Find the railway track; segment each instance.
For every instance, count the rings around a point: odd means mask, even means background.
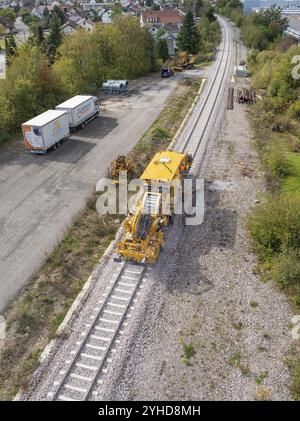
[[[146,268],[145,266],[124,262],[119,265],[117,270],[114,274],[106,291],[99,302],[99,307],[94,309],[96,313],[90,316],[91,322],[86,325],[86,330],[81,333],[82,339],[76,343],[77,349],[70,352],[70,359],[66,361],[66,365],[65,369],[60,371],[57,381],[54,382],[52,391],[48,392],[48,396],[51,400],[68,401],[78,401],[89,400],[91,394],[98,394],[93,389],[96,384],[101,384],[101,374],[106,374],[109,362],[115,351],[114,346],[118,343],[120,334],[122,335],[122,328],[126,328],[126,319],[130,317],[130,313],[133,309],[134,301],[139,289],[143,287],[142,283],[146,281],[145,276]]]
[[[212,121],[212,116],[216,109],[216,105],[222,96],[223,92],[224,81],[227,74],[231,56],[230,51],[232,44],[232,37],[226,21],[222,18],[223,24],[223,34],[221,46],[221,55],[213,77],[210,82],[202,101],[200,100],[194,109],[195,117],[186,128],[174,146],[174,150],[191,154],[194,158],[197,154],[203,139]]]
[[[85,325],[85,329],[76,343],[76,348],[71,350],[68,358],[65,362],[65,367],[57,373],[55,380],[47,394],[47,400],[70,401],[78,401],[89,400],[98,394],[97,389],[102,383],[103,376],[107,373],[109,365],[114,354],[118,343],[133,309],[136,298],[147,279],[147,266],[126,262],[121,262],[116,267],[110,278],[109,284],[98,303],[91,313],[90,322]],[[195,157],[211,123],[216,108],[217,102],[223,94],[224,82],[230,63],[232,40],[227,23],[222,19],[223,36],[221,47],[222,52],[213,77],[209,84],[205,99],[197,104],[189,123],[176,143],[173,149],[177,151],[190,153]]]

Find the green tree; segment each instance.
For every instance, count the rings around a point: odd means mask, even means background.
[[[128,79],[137,77],[154,70],[156,63],[156,59],[154,41],[147,29],[140,28],[138,19],[121,15],[115,18],[114,25],[106,25],[96,24],[94,30],[90,32],[83,30],[79,30],[64,39],[58,50],[58,58],[53,67],[55,73],[59,79],[61,79],[67,91],[72,94],[83,92],[88,89],[90,92],[97,91],[104,80],[117,78]]]
[[[7,7],[5,8],[0,10],[0,16],[5,18],[11,21],[11,22],[15,22],[16,18],[16,15],[13,9],[9,7]]]
[[[123,9],[120,3],[115,3],[112,9],[112,13],[111,16],[112,20],[117,16],[121,15],[123,13]]]
[[[195,3],[194,9],[195,13],[196,18],[197,17],[201,16],[201,15],[203,11],[203,0],[196,0]]]
[[[60,31],[61,23],[59,17],[55,14],[54,14],[50,22],[50,33],[47,39],[47,52],[49,59],[49,64],[53,64],[56,58],[56,56],[57,50],[62,40],[62,36]]]
[[[9,64],[10,60],[10,58],[16,54],[17,46],[13,35],[6,35],[5,38],[5,51],[7,63]]]
[[[195,53],[199,52],[199,45],[200,39],[197,27],[196,27],[192,11],[189,11],[185,16],[182,27],[177,37],[177,44],[180,49],[189,53]]]
[[[289,23],[287,18],[283,17],[281,8],[274,5],[269,8],[263,9],[254,15],[254,23],[261,27],[261,28],[266,29],[273,32],[281,33],[288,28]]]
[[[29,44],[18,47],[18,52],[17,56],[11,57],[11,61],[6,73],[6,79],[0,81],[0,140],[14,133],[24,121],[50,108],[51,109],[58,103],[65,99],[65,94],[58,79],[56,79],[51,68],[49,67],[47,59],[38,48]]]
[[[161,27],[162,28],[159,28],[156,34],[156,38],[158,39],[167,32],[165,28]]]
[[[56,17],[58,17],[60,22],[60,25],[64,24],[66,21],[66,17],[64,13],[58,6],[54,6],[54,7],[51,12],[50,16],[51,20]]]
[[[157,44],[157,51],[158,57],[162,59],[164,61],[168,59],[169,55],[168,51],[168,47],[167,43],[165,39],[158,39]]]

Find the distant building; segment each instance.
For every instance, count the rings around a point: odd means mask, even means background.
[[[92,31],[94,27],[94,23],[87,19],[82,19],[82,18],[77,22],[70,20],[61,26],[61,32],[65,35],[70,35],[80,28],[83,28],[90,32]]]
[[[260,9],[266,8],[270,7],[275,4],[275,5],[283,8],[285,13],[293,13],[298,11],[300,14],[300,0],[248,0],[244,0],[244,14],[247,15]]]
[[[61,26],[61,33],[63,33],[65,35],[70,35],[76,31],[77,29],[77,24],[75,22],[71,21],[67,21],[66,23]]]
[[[140,25],[141,27],[154,25],[160,27],[164,27],[167,25],[175,25],[178,29],[182,26],[183,16],[178,10],[146,10],[148,11],[143,10],[140,15]]]
[[[112,22],[112,18],[113,12],[111,9],[105,10],[105,9],[98,12],[98,16],[102,18],[101,19],[102,23],[107,24],[111,23]]]
[[[168,53],[170,57],[174,56],[176,52],[177,48],[176,41],[177,35],[173,33],[167,32],[161,36],[160,39],[162,39],[166,41],[168,48]]]
[[[81,27],[85,29],[90,32],[91,31],[92,31],[94,27],[94,24],[91,20],[87,19],[83,18],[85,19],[80,20],[77,24],[78,27]]]

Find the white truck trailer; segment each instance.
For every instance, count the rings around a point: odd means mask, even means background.
[[[56,110],[66,111],[68,115],[69,124],[71,131],[75,131],[78,127],[84,128],[85,124],[99,115],[99,108],[97,104],[97,98],[93,96],[81,95],[77,95],[57,106],[56,105]]]
[[[49,149],[54,149],[65,139],[69,137],[70,133],[67,111],[49,110],[22,124],[22,128],[25,145],[25,149],[34,153],[41,153],[45,154]]]

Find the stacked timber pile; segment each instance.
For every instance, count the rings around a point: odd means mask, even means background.
[[[237,101],[238,103],[247,104],[251,104],[255,102],[256,94],[255,95],[255,90],[252,88],[242,88],[244,87],[237,89]]]

